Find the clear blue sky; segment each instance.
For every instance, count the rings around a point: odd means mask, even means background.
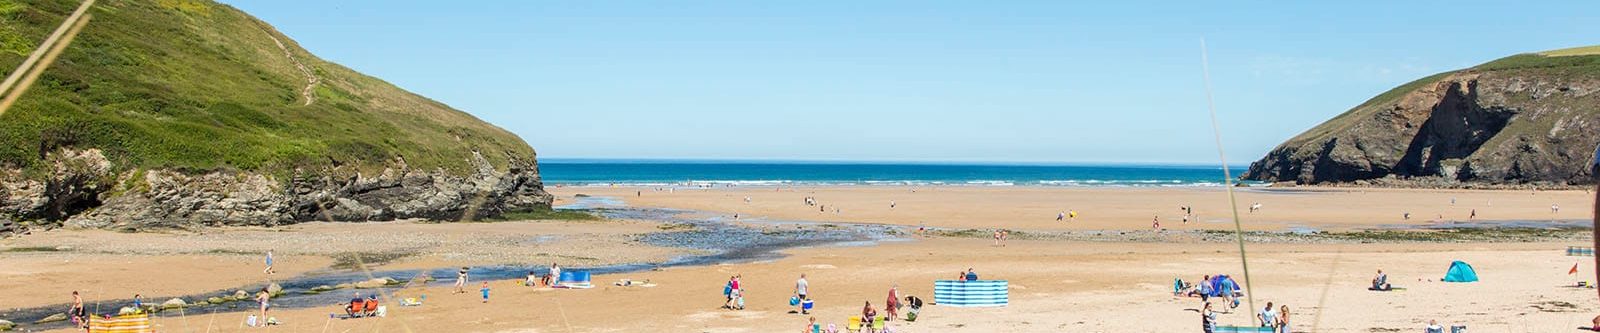
[[[1231,163],[1246,163],[1290,137],[1378,93],[1416,78],[1517,53],[1600,43],[1600,1],[1511,1],[1232,2],[1048,1],[996,2],[948,1],[393,1],[225,0],[276,26],[315,54],[456,107],[519,134],[546,158],[685,158],[1216,163],[1216,154],[1205,110],[1198,40],[1209,43],[1216,98]]]

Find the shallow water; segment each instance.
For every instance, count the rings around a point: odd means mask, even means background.
[[[678,257],[665,262],[629,264],[594,267],[562,267],[567,271],[585,271],[595,275],[645,271],[657,268],[773,260],[782,257],[781,250],[800,247],[845,245],[856,246],[884,241],[902,240],[900,228],[891,226],[799,221],[730,221],[718,215],[684,210],[623,208],[620,199],[602,197],[585,197],[561,208],[593,209],[606,218],[650,221],[664,224],[693,226],[683,231],[658,232],[640,235],[638,240],[652,245],[704,250],[709,254]],[[275,308],[328,307],[333,314],[358,293],[366,296],[378,291],[389,294],[400,289],[404,284],[376,289],[343,289],[314,294],[305,293],[311,288],[324,285],[328,286],[385,277],[404,282],[426,275],[433,279],[427,286],[448,286],[453,284],[457,267],[442,267],[429,270],[394,270],[370,271],[329,269],[310,273],[278,282],[286,293],[271,300]],[[543,276],[549,266],[526,266],[508,265],[471,267],[470,273],[473,281],[524,279],[530,270]],[[48,307],[0,310],[0,318],[23,324],[63,311],[70,306],[62,304]],[[247,300],[216,305],[196,306],[183,309],[187,313],[253,311],[256,303]],[[232,290],[259,290],[266,286],[258,283],[224,291],[181,296],[191,302],[231,294]],[[114,313],[118,307],[132,304],[131,299],[97,301],[89,307],[96,313]],[[24,325],[31,330],[68,327],[65,321],[43,325]],[[175,296],[145,298],[146,303],[158,304]],[[155,314],[161,317],[179,316],[181,311],[171,310]],[[402,297],[414,297],[419,295],[406,293]]]

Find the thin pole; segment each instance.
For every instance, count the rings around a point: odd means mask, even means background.
[[[1203,37],[1200,42],[1203,77],[1207,104],[1223,174],[1225,189],[1227,193],[1234,223],[1236,239],[1238,246],[1245,283],[1248,303],[1252,312],[1255,308],[1254,295],[1248,265],[1246,252],[1241,223],[1237,208],[1237,201],[1233,188],[1234,183],[1226,161],[1226,156],[1221,137],[1221,132],[1214,101],[1205,42]]]
[[[94,2],[94,0],[86,0],[64,20],[60,26],[56,29],[20,64],[18,68],[5,78],[3,82],[0,82],[0,93],[8,91],[22,77],[21,74],[28,72],[63,35],[84,15]],[[0,113],[4,113],[1,109]]]

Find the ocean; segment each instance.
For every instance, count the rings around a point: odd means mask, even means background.
[[[1153,186],[1221,186],[1224,179],[1221,167],[1193,165],[1140,165],[1136,164],[1096,165],[946,163],[718,161],[680,160],[590,160],[547,159],[539,162],[541,175],[547,184],[570,186],[607,186],[611,185],[678,186],[742,185],[757,186],[810,185],[906,185],[1007,186],[1099,186],[1122,187]],[[1235,166],[1229,169],[1235,177],[1244,172],[1245,167]]]

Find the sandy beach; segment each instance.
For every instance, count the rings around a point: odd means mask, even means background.
[[[271,313],[284,324],[262,328],[241,327],[244,311],[156,318],[162,332],[347,332],[396,330],[418,332],[769,332],[801,330],[808,316],[792,313],[786,303],[800,274],[808,274],[819,323],[840,325],[869,301],[880,310],[890,287],[932,301],[932,283],[972,267],[985,278],[1010,281],[1011,305],[1001,308],[953,308],[930,304],[916,323],[889,322],[895,332],[1154,332],[1199,331],[1198,299],[1170,295],[1172,279],[1221,273],[1243,278],[1237,246],[1226,242],[1094,241],[1013,240],[1001,248],[985,237],[907,236],[903,239],[864,244],[791,248],[779,259],[716,265],[686,266],[596,276],[594,290],[563,290],[521,286],[510,280],[491,281],[491,301],[482,303],[476,291],[455,295],[444,282],[392,291],[387,318],[329,319],[340,305],[277,309]],[[1595,290],[1569,287],[1594,272],[1588,258],[1566,257],[1563,250],[1587,241],[1497,242],[1377,242],[1357,243],[1249,243],[1250,283],[1257,308],[1269,301],[1290,306],[1293,332],[1418,332],[1430,319],[1479,331],[1532,332],[1568,331],[1587,322],[1600,307]],[[61,243],[72,248],[66,251],[0,252],[0,260],[26,269],[7,276],[5,308],[64,303],[68,289],[119,290],[118,279],[87,268],[107,264],[133,275],[162,271],[158,256],[203,277],[190,279],[181,269],[147,283],[166,293],[185,294],[222,290],[262,279],[257,255],[202,253],[216,247],[249,254],[273,245],[282,253],[291,239],[318,246],[371,236],[446,240],[384,246],[421,252],[385,263],[387,267],[433,268],[466,265],[539,264],[538,253],[601,258],[572,266],[661,261],[688,251],[631,243],[625,235],[665,231],[649,221],[517,222],[458,224],[379,223],[313,223],[276,230],[250,229],[187,234],[126,234],[63,230],[4,240],[4,247],[14,249]],[[628,206],[688,209],[715,215],[741,214],[741,220],[788,220],[872,223],[949,228],[1003,228],[1021,231],[1147,230],[1150,216],[1158,213],[1167,228],[1226,229],[1232,225],[1219,222],[1226,200],[1218,189],[887,187],[677,189],[580,187],[554,189],[558,205],[574,203],[576,194],[610,197]],[[1361,190],[1337,189],[1287,192],[1245,191],[1241,203],[1262,202],[1263,210],[1246,218],[1248,230],[1281,230],[1298,225],[1327,230],[1350,230],[1405,223],[1426,226],[1431,218],[1400,219],[1393,211],[1430,209],[1450,215],[1477,208],[1480,219],[1533,221],[1584,218],[1588,213],[1584,192]],[[337,247],[285,253],[281,277],[328,269],[340,254],[357,250]],[[496,237],[518,238],[559,234],[563,240],[540,245],[499,242],[492,252],[452,245],[450,239]],[[735,274],[744,276],[748,308],[741,311],[720,309],[722,283]],[[1464,284],[1438,282],[1454,259],[1473,264],[1483,281]],[[1369,279],[1381,267],[1404,292],[1366,292]],[[1223,325],[1251,325],[1251,311],[1244,306],[1219,317]],[[98,245],[90,243],[148,244],[149,248],[194,249],[111,254],[132,245]],[[429,295],[421,307],[394,307],[393,298]],[[80,268],[46,275],[54,262],[70,256]],[[1193,205],[1201,221],[1182,225],[1179,205]],[[1061,208],[1079,211],[1078,221],[1055,222]],[[611,286],[620,279],[648,280],[652,287]],[[803,204],[808,195],[831,207],[825,214]],[[1552,201],[1563,207],[1557,214],[1548,209]],[[1579,274],[1566,274],[1581,261]],[[263,236],[276,241],[244,241]],[[365,290],[335,290],[341,295]]]
[[[664,191],[650,188],[587,186],[554,188],[558,205],[572,201],[577,194],[616,197],[632,206],[677,208],[739,215],[746,219],[775,219],[872,223],[953,228],[1044,230],[1146,230],[1157,217],[1166,229],[1232,229],[1228,200],[1220,187],[1136,188],[933,186],[924,187],[870,186],[693,188]],[[1589,218],[1592,196],[1582,191],[1493,191],[1315,188],[1264,189],[1254,188],[1237,191],[1239,210],[1247,230],[1283,230],[1294,226],[1322,230],[1348,230],[1387,225],[1419,225],[1448,221],[1493,220],[1547,221]],[[1059,213],[1077,211],[1076,220],[1056,222]],[[1193,216],[1188,224],[1182,222],[1184,206],[1192,207]],[[803,204],[806,197],[816,198],[817,207]],[[1250,213],[1249,205],[1261,203],[1259,212]],[[1552,204],[1562,209],[1553,213]]]

